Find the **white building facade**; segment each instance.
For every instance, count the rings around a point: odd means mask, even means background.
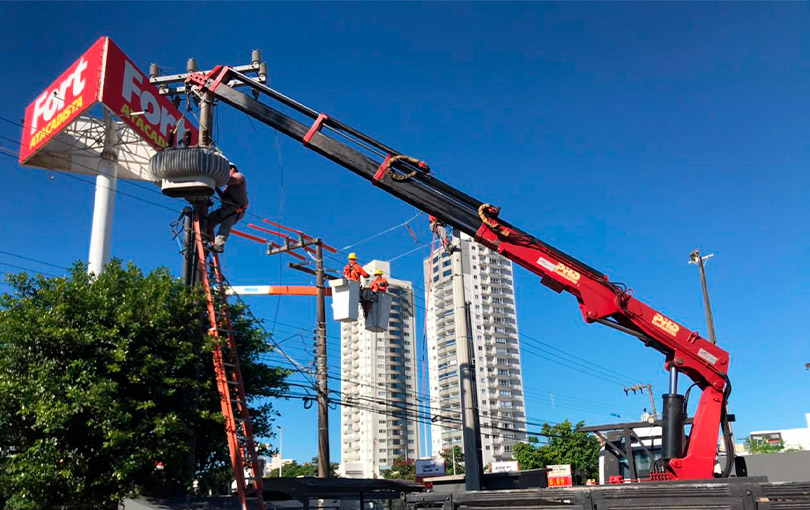
[[[388,292],[394,296],[388,327],[385,332],[376,333],[365,330],[362,312],[357,322],[341,324],[341,398],[352,406],[342,405],[341,410],[341,476],[352,478],[376,478],[398,458],[415,459],[419,456],[418,425],[414,418],[418,408],[415,339],[414,298],[412,282],[391,278],[389,262],[375,260],[362,267],[371,275],[376,268],[382,270],[390,285]]]
[[[461,240],[465,297],[470,303],[474,357],[481,428],[482,459],[485,466],[491,462],[512,460],[512,446],[526,439],[526,418],[512,264],[508,259],[480,245],[467,236],[462,234]],[[432,456],[455,445],[462,446],[460,389],[456,345],[451,259],[445,251],[437,251],[423,261],[427,302],[427,333],[430,391]]]

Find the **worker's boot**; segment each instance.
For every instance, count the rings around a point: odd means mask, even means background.
[[[220,235],[219,235],[215,237],[215,241],[212,245],[211,249],[219,253],[223,253],[225,244],[226,241],[224,237]]]

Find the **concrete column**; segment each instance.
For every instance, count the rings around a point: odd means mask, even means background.
[[[88,273],[99,275],[103,272],[104,268],[110,257],[112,229],[114,213],[115,196],[117,185],[117,159],[115,146],[117,142],[117,128],[109,111],[104,108],[105,132],[104,146],[102,152],[102,159],[99,165],[97,178],[88,262]]]
[[[481,490],[482,464],[482,458],[480,442],[480,426],[479,422],[475,379],[477,375],[473,361],[474,352],[470,352],[472,348],[470,324],[464,286],[463,274],[462,245],[459,232],[454,229],[454,250],[451,256],[451,263],[453,283],[454,321],[458,366],[462,415],[462,432],[466,471],[465,482],[467,491]]]

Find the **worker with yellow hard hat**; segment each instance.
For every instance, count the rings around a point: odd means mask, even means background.
[[[370,290],[373,292],[387,292],[389,285],[388,281],[383,275],[383,271],[379,269],[376,269],[373,274],[376,276],[375,280],[371,283]]]
[[[353,252],[348,255],[348,263],[345,267],[343,273],[345,278],[350,280],[361,281],[361,277],[369,278],[369,274],[356,262],[357,258],[356,254]]]

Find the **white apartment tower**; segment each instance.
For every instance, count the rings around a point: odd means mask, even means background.
[[[341,399],[353,405],[341,407],[341,456],[343,476],[351,478],[379,478],[381,470],[390,467],[397,458],[416,459],[419,453],[418,425],[414,418],[418,409],[415,340],[414,297],[412,282],[391,278],[389,262],[375,260],[362,267],[371,275],[376,268],[382,270],[390,285],[388,291],[394,297],[387,331],[378,333],[365,330],[362,312],[357,322],[341,324]]]
[[[492,461],[512,460],[512,446],[526,439],[526,420],[518,330],[517,326],[512,263],[508,259],[462,235],[461,240],[465,297],[471,304],[471,316],[474,356],[481,428],[482,459],[484,467]],[[461,404],[456,344],[451,258],[444,250],[437,250],[423,262],[427,300],[427,340],[428,348],[431,414],[434,423],[431,427],[432,454],[436,456],[441,451],[456,445],[462,446],[461,417]]]

